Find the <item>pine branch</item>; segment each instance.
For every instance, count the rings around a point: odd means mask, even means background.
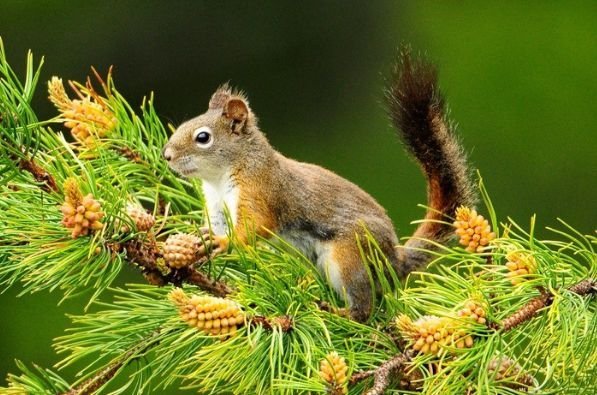
[[[225,297],[230,294],[234,292],[234,288],[221,281],[215,280],[210,278],[205,274],[196,269],[192,268],[194,269],[189,269],[183,281],[189,284],[194,285],[203,290],[216,296],[221,297]]]
[[[224,297],[232,293],[234,289],[225,283],[211,278],[194,267],[189,267],[177,270],[168,270],[164,271],[157,263],[163,258],[161,249],[160,251],[153,236],[149,236],[144,240],[133,239],[121,244],[117,243],[110,243],[109,247],[115,252],[126,250],[129,261],[138,265],[141,269],[145,277],[151,285],[155,285],[162,286],[170,283],[176,286],[180,286],[184,283],[196,286],[205,291],[219,297]]]
[[[62,395],[85,395],[92,394],[113,378],[120,368],[124,367],[124,360],[115,362],[96,374],[96,375],[86,381],[80,385],[68,391],[61,394]]]
[[[378,368],[366,371],[358,372],[351,377],[350,381],[351,385],[356,383],[372,376],[374,377],[374,385],[364,394],[369,395],[382,395],[390,382],[391,374],[396,371],[402,368],[404,364],[408,362],[411,358],[405,353],[401,353],[382,363]]]
[[[575,293],[579,295],[584,296],[595,293],[597,293],[597,279],[591,278],[582,281],[570,287],[569,286],[569,291]]]
[[[142,159],[142,157],[139,152],[138,152],[134,150],[129,147],[124,146],[122,147],[116,147],[115,150],[123,156],[132,162],[140,164],[146,166],[150,166],[147,162]]]
[[[250,318],[249,323],[251,325],[257,325],[262,326],[264,329],[272,331],[275,327],[279,327],[281,331],[285,333],[291,331],[293,328],[293,320],[291,316],[286,315],[284,316],[276,317],[269,319],[264,316],[254,316]]]
[[[411,359],[407,353],[402,353],[396,355],[382,363],[378,368],[366,371],[362,371],[353,375],[350,380],[351,384],[354,384],[372,376],[374,377],[374,385],[365,393],[368,395],[378,395],[383,394],[390,382],[390,375],[398,370]],[[537,314],[539,310],[550,305],[553,300],[553,295],[545,290],[541,288],[541,295],[533,299],[521,308],[515,313],[503,320],[501,327],[496,324],[489,325],[489,327],[495,330],[501,329],[504,331],[508,331],[530,320]],[[581,296],[585,296],[593,294],[597,292],[597,279],[589,278],[569,287],[568,290]],[[525,384],[529,384],[528,376],[523,376]]]
[[[95,393],[99,389],[110,381],[117,373],[117,372],[127,364],[139,357],[134,355],[146,350],[159,333],[160,330],[156,331],[126,352],[123,356],[116,361],[113,362],[82,383],[59,395],[86,395]]]
[[[539,310],[550,305],[553,300],[553,295],[544,289],[541,289],[541,295],[535,298],[530,301],[516,312],[502,321],[501,328],[505,331],[509,331],[516,327],[533,318],[537,314]],[[569,287],[568,290],[581,296],[585,296],[597,292],[597,279],[589,278]],[[493,324],[493,329],[498,329],[499,325]]]
[[[34,178],[34,179],[42,184],[41,188],[47,192],[58,192],[59,190],[53,176],[36,163],[33,158],[29,159],[25,158],[21,158],[18,163],[20,168],[25,171],[29,172]]]

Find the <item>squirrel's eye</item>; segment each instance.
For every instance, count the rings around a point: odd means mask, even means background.
[[[202,127],[195,130],[194,135],[194,139],[197,144],[198,145],[203,148],[206,148],[210,146],[213,142],[212,134],[210,128],[206,127]]]

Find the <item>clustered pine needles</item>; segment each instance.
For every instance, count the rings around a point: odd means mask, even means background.
[[[464,336],[442,343],[443,351],[410,353],[400,376],[410,387],[427,394],[464,393],[521,393],[530,386],[545,393],[567,388],[595,390],[589,368],[597,364],[594,347],[597,342],[595,301],[565,290],[573,283],[596,276],[594,245],[595,237],[582,235],[564,223],[565,231],[555,230],[562,241],[540,241],[534,236],[534,219],[528,232],[511,220],[501,225],[482,186],[489,220],[477,217],[461,232],[468,249],[445,247],[434,253],[430,271],[412,276],[402,290],[372,237],[361,240],[373,279],[380,283],[373,315],[367,323],[356,323],[336,313],[344,306],[314,266],[281,240],[260,240],[201,266],[210,278],[229,281],[235,289],[226,299],[240,305],[246,317],[233,336],[215,336],[188,324],[193,318],[170,300],[172,286],[130,285],[104,293],[113,301],[98,301],[129,257],[115,246],[140,237],[149,237],[152,228],[159,227],[165,235],[197,232],[203,210],[198,183],[178,179],[160,158],[160,150],[166,139],[166,130],[154,111],[153,98],[144,101],[138,115],[115,88],[110,74],[101,84],[103,92],[91,94],[89,86],[74,85],[100,107],[86,103],[111,123],[88,123],[89,136],[73,141],[38,121],[30,103],[39,74],[30,56],[24,83],[8,67],[0,41],[0,285],[7,286],[21,280],[26,291],[60,288],[66,297],[88,290],[98,312],[71,317],[74,327],[54,344],[57,352],[64,356],[58,367],[76,365],[81,375],[70,386],[52,372],[18,365],[24,374],[10,377],[8,393],[76,390],[89,379],[95,379],[101,392],[110,388],[110,377],[120,376],[128,386],[138,393],[181,385],[207,392],[234,393],[362,393],[373,381],[346,382],[344,376],[321,376],[321,360],[337,352],[341,373],[374,369],[417,344],[418,339],[408,339],[408,330],[396,331],[396,316],[408,317],[409,325],[431,315],[464,332]],[[59,186],[72,177],[102,205],[102,228],[73,239],[61,222],[64,193]],[[510,332],[500,329],[500,323],[548,289],[551,305]],[[514,253],[532,257],[532,265],[512,264]],[[31,160],[45,173],[43,177],[18,164]],[[134,361],[136,369],[126,377],[119,368]],[[208,297],[201,289],[190,286],[183,292]],[[152,211],[155,222],[145,217],[143,205]],[[126,215],[131,200],[136,202],[134,214]],[[292,326],[283,326],[280,317],[290,317]],[[270,324],[264,325],[250,317],[264,317]],[[78,117],[73,127],[90,122]],[[111,366],[110,376],[101,376]],[[102,124],[106,133],[97,133]],[[53,121],[64,122],[64,115]]]
[[[197,222],[202,212],[199,183],[178,179],[160,158],[160,150],[167,138],[165,129],[155,112],[152,99],[144,100],[139,116],[114,87],[111,75],[104,81],[99,78],[103,94],[97,93],[88,80],[86,86],[71,83],[91,103],[95,103],[117,121],[110,123],[109,133],[97,133],[96,118],[85,118],[83,112],[78,119],[79,124],[93,129],[94,143],[91,147],[49,128],[50,122],[62,122],[63,118],[45,122],[39,122],[30,104],[39,76],[39,67],[35,69],[32,55],[28,56],[27,71],[24,83],[20,81],[10,67],[0,42],[0,109],[3,113],[0,129],[0,284],[5,286],[20,281],[27,292],[61,288],[67,297],[82,292],[91,292],[90,302],[109,286],[119,273],[126,258],[125,250],[110,248],[137,236],[135,232],[125,232],[121,229],[133,224],[139,215],[126,215],[128,203],[135,201],[155,212],[166,233],[174,226],[181,230],[194,230],[189,221]],[[88,196],[77,197],[73,207],[61,186],[67,179],[75,179]],[[68,101],[54,80],[50,95],[60,102],[65,112]],[[86,213],[71,212],[78,209]]]

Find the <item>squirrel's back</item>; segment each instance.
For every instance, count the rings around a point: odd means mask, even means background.
[[[355,235],[364,235],[365,228],[385,247],[384,252],[392,261],[396,252],[394,247],[398,242],[393,225],[384,208],[369,194],[355,184],[331,171],[316,165],[293,160],[280,155],[281,163],[287,173],[286,182],[282,189],[287,191],[280,225],[283,230],[295,227],[310,232],[313,237],[324,240],[336,237],[350,237],[354,239]]]

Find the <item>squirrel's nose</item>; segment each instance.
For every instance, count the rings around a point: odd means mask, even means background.
[[[165,146],[162,151],[162,154],[164,158],[166,161],[170,161],[172,158],[172,153],[169,147],[167,146]]]

